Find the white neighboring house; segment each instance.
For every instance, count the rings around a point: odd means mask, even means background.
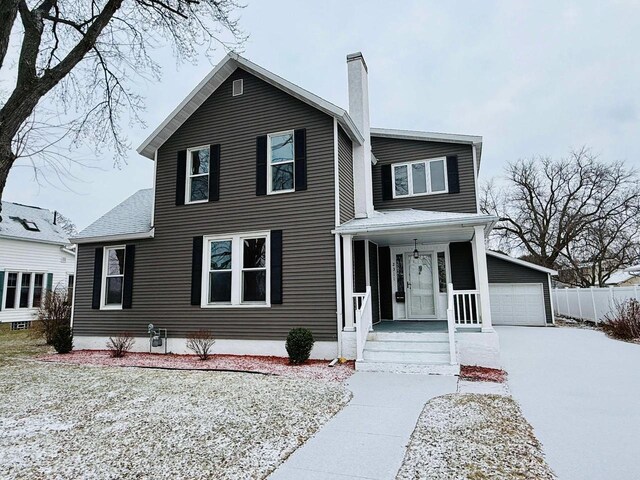
[[[56,223],[58,213],[37,207],[2,201],[2,212],[0,212],[0,323],[11,323],[11,329],[21,329],[28,328],[47,289],[64,288],[74,288],[76,252],[69,243],[68,238],[62,227]]]
[[[612,274],[606,283],[606,286],[629,286],[640,285],[640,265],[636,265],[627,268],[618,270]]]

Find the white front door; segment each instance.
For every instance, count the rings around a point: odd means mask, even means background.
[[[407,283],[407,296],[408,318],[417,319],[424,319],[436,316],[435,303],[435,289],[433,253],[421,253],[416,259],[410,252],[404,255],[406,259]]]

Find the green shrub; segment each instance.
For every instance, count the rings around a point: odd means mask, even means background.
[[[310,330],[303,328],[295,328],[289,331],[286,341],[286,348],[291,364],[301,364],[308,360],[309,357],[314,344],[313,334]]]
[[[52,344],[54,348],[59,354],[63,354],[68,353],[72,350],[73,346],[73,335],[72,330],[69,326],[65,325],[59,325],[53,333],[52,340]]]

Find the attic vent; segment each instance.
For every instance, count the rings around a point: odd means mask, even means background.
[[[238,96],[243,94],[243,79],[238,79],[233,81],[233,89],[232,96]]]
[[[9,217],[12,219],[20,223],[26,230],[39,232],[40,231],[36,223],[22,218],[16,217]]]

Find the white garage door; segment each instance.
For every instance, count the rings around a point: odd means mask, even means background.
[[[541,326],[545,325],[546,318],[543,291],[543,287],[541,283],[507,283],[503,284],[489,284],[492,322],[497,325],[530,325]]]

